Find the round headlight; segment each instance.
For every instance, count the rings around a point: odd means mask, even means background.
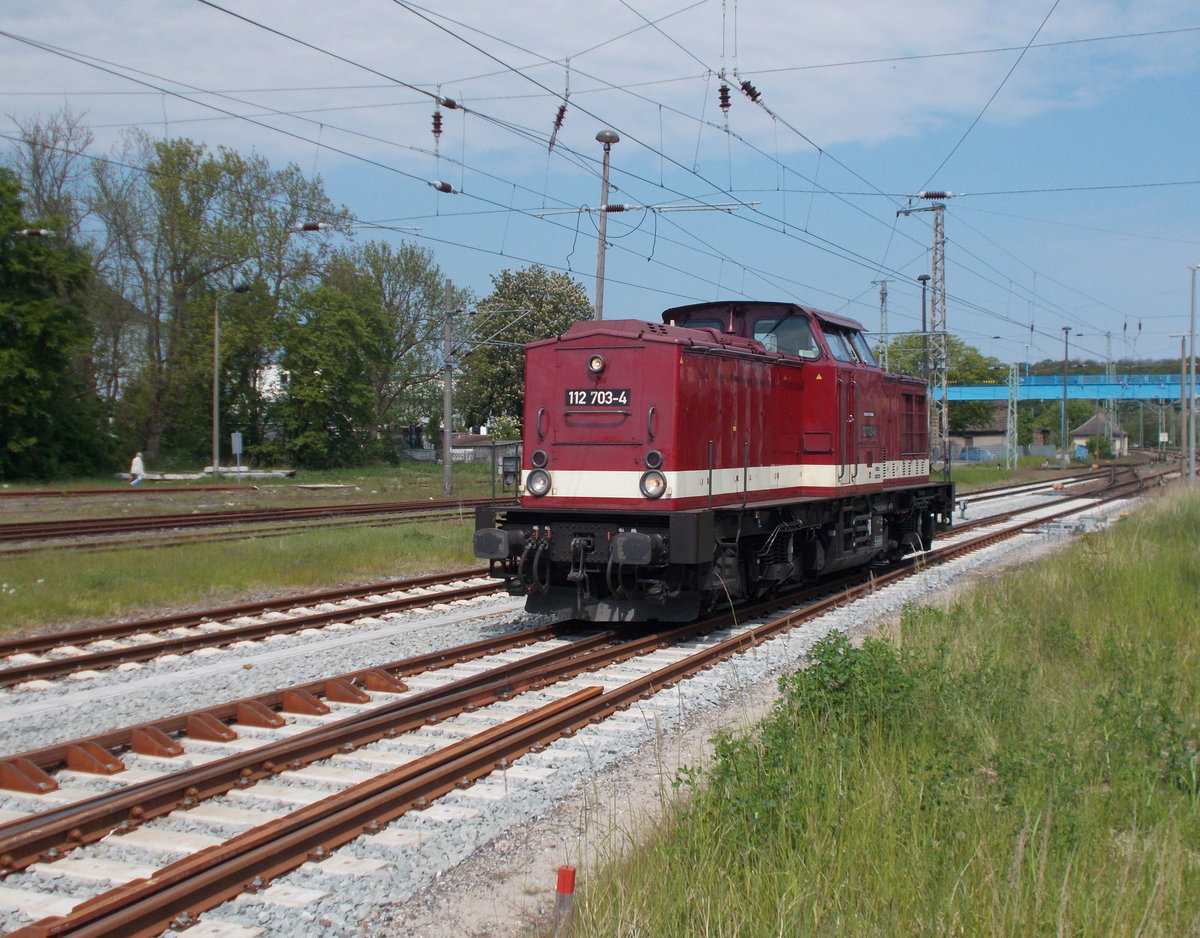
[[[666,490],[667,485],[665,476],[659,470],[648,470],[641,476],[639,484],[642,493],[646,498],[655,499],[661,497]]]
[[[542,450],[537,450],[532,453],[531,458],[532,465],[536,468],[542,468],[546,466],[548,461],[548,456],[546,452]]]
[[[526,482],[526,489],[532,495],[540,497],[546,495],[549,491],[551,487],[551,478],[548,472],[540,467],[531,471],[527,477]]]
[[[645,454],[645,464],[648,469],[660,469],[663,464],[663,456],[661,452],[657,450],[652,450]]]
[[[605,360],[603,356],[599,354],[593,354],[588,360],[587,367],[589,372],[594,375],[598,375],[604,371],[605,365]]]

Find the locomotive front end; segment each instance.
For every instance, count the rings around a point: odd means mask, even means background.
[[[527,347],[524,455],[518,507],[478,508],[474,547],[476,556],[489,561],[494,575],[503,577],[511,594],[527,596],[527,611],[603,621],[659,620],[688,621],[699,613],[699,584],[691,582],[701,543],[711,536],[698,518],[680,509],[679,487],[686,474],[678,433],[680,349],[695,342],[695,333],[643,321],[580,322],[563,336]]]

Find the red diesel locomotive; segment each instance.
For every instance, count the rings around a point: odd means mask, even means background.
[[[868,563],[886,563],[931,544],[935,531],[949,526],[955,496],[951,483],[930,481],[926,383],[879,368],[857,322],[804,306],[771,302],[711,302],[668,309],[659,323],[624,320],[578,322],[561,336],[527,345],[523,462],[518,506],[478,508],[474,550],[515,595],[527,595],[527,611],[599,621],[689,621],[709,609],[806,583],[821,575]]]

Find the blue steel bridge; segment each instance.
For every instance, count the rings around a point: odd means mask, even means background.
[[[1176,374],[1135,374],[1108,376],[1101,374],[1068,375],[1066,391],[1068,400],[1133,401],[1151,401],[1162,402],[1179,401],[1181,394],[1181,375]],[[1061,401],[1063,397],[1063,376],[1027,375],[1018,377],[1017,397],[1022,401],[1036,400]],[[1009,389],[1006,380],[992,383],[968,385],[948,385],[947,401],[1008,401]]]

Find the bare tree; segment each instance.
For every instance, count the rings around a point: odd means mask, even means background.
[[[84,116],[65,108],[45,119],[14,120],[21,132],[20,142],[13,150],[13,166],[21,180],[27,215],[44,219],[59,218],[63,234],[74,241],[87,214],[86,192],[89,182],[87,151],[94,141],[93,133],[83,122]]]

